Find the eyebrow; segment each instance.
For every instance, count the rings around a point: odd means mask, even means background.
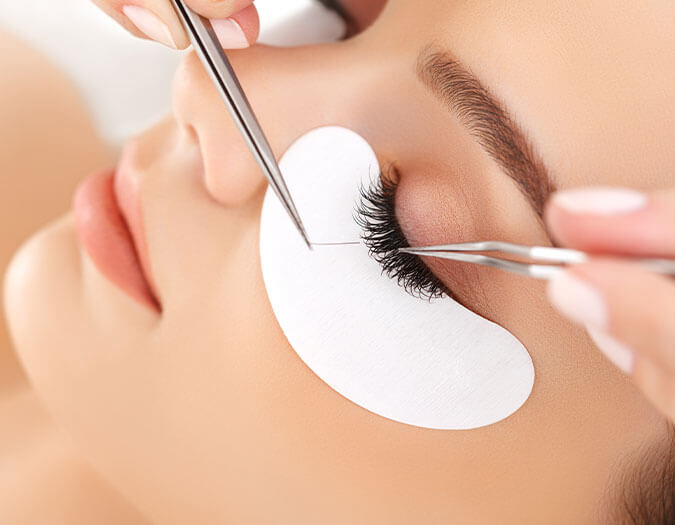
[[[555,190],[555,186],[545,166],[535,153],[533,146],[527,139],[524,133],[499,101],[491,95],[481,82],[446,51],[429,48],[425,48],[420,54],[417,61],[417,75],[422,82],[432,93],[449,107],[485,151],[497,162],[510,178],[515,181],[538,215],[542,217],[545,204],[548,198]]]

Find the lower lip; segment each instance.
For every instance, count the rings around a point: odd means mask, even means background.
[[[114,174],[111,170],[89,176],[80,184],[75,193],[73,204],[77,232],[84,249],[102,274],[139,303],[158,312],[161,310],[143,271],[134,242],[117,202],[114,190]]]

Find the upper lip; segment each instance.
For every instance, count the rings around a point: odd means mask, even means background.
[[[137,144],[131,141],[123,149],[114,177],[114,191],[118,205],[128,227],[135,246],[140,265],[155,298],[159,304],[159,297],[151,269],[148,246],[146,239],[143,217],[142,203],[140,197],[140,172],[135,165]]]

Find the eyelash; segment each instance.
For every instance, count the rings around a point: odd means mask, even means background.
[[[399,181],[398,173],[393,166],[385,177],[382,173],[377,181],[368,187],[362,186],[360,190],[361,198],[356,211],[355,220],[363,231],[362,238],[369,250],[369,254],[382,266],[382,273],[393,279],[411,295],[429,300],[450,294],[446,287],[429,269],[418,256],[398,252],[398,249],[409,246],[396,217],[395,208],[395,196]]]

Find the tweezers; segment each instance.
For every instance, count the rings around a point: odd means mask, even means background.
[[[252,153],[274,192],[293,221],[295,226],[310,250],[311,245],[304,227],[271,148],[230,63],[209,21],[193,11],[181,0],[172,0],[174,7],[188,34],[194,49],[204,66],[222,99],[226,105]]]
[[[588,253],[571,249],[540,246],[530,246],[498,241],[483,241],[432,246],[401,248],[399,252],[487,266],[517,274],[539,279],[550,279],[567,266],[586,262],[592,257]],[[627,260],[642,264],[652,271],[666,275],[675,276],[675,260],[655,258],[631,258]],[[501,257],[502,255],[525,259],[533,262],[516,261]],[[481,252],[496,252],[500,257],[481,254]]]

